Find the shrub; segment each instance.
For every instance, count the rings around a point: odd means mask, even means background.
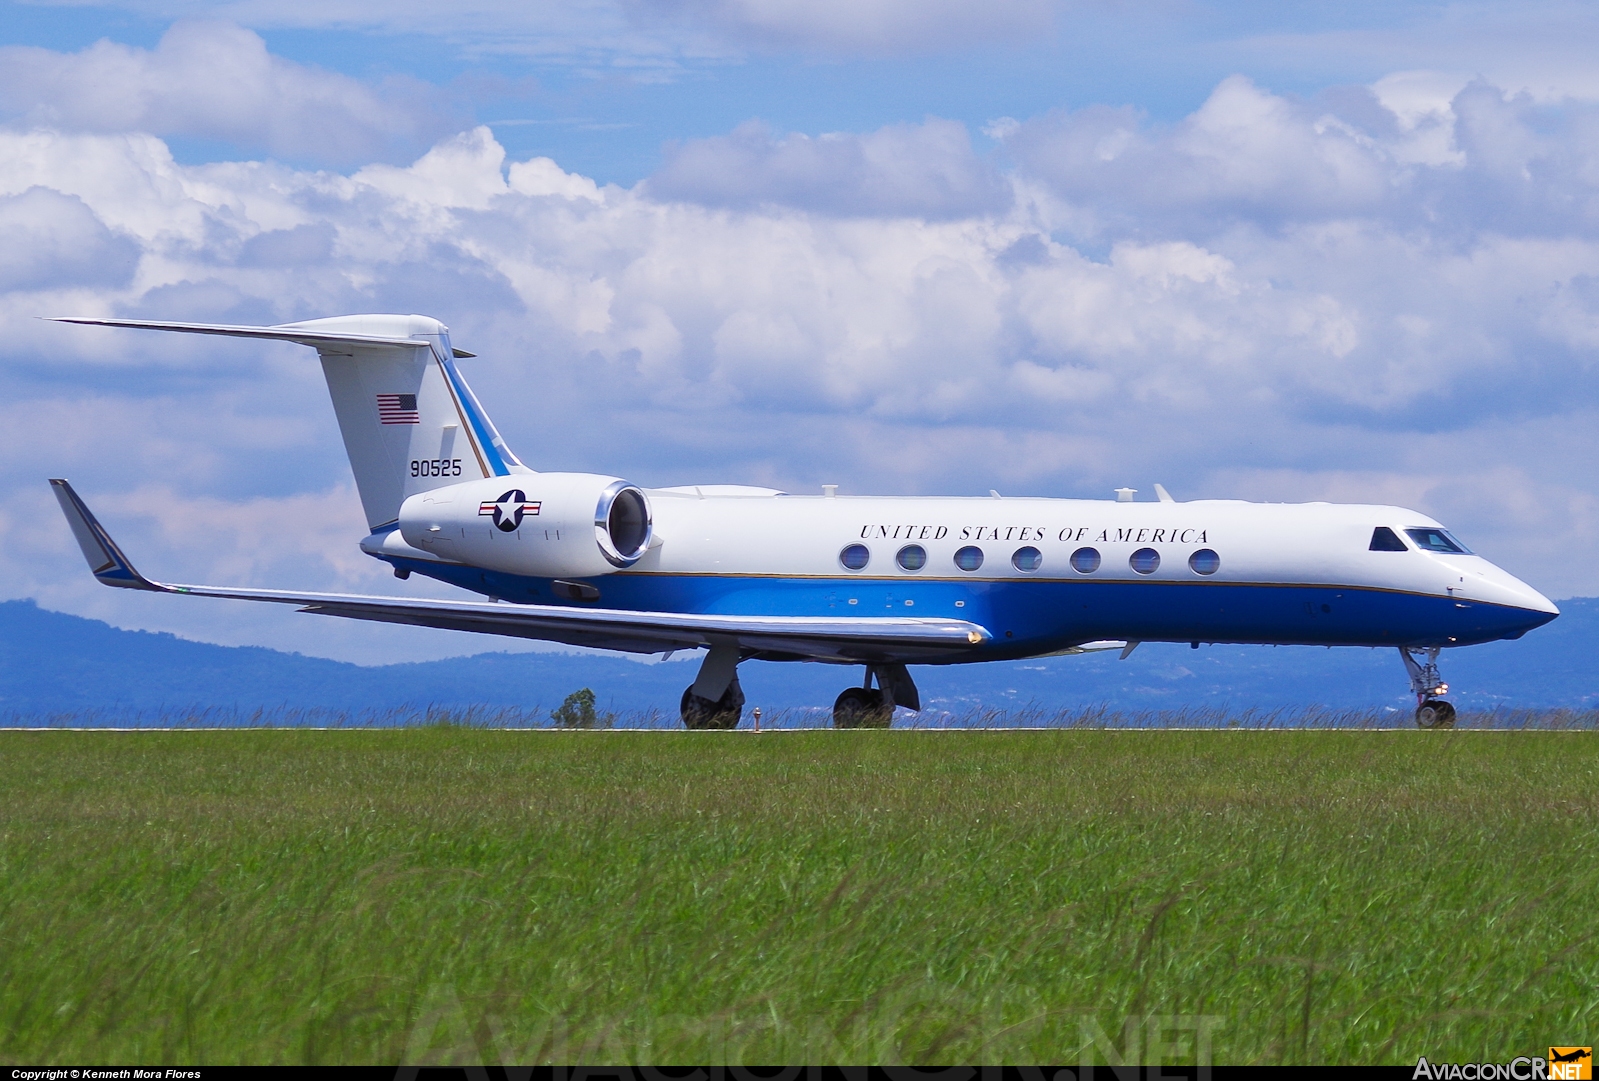
[[[595,694],[590,688],[583,688],[567,696],[560,707],[552,712],[552,718],[559,727],[575,729],[610,728],[615,718],[612,714],[597,714],[595,707]]]

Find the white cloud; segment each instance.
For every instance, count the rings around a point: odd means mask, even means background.
[[[0,494],[0,577],[11,591],[149,626],[147,603],[90,584],[41,483],[65,472],[132,528],[137,557],[171,578],[417,592],[444,587],[382,579],[383,567],[356,555],[357,509],[314,359],[293,348],[60,327],[33,315],[101,312],[266,322],[358,311],[423,311],[451,322],[459,344],[481,355],[466,370],[514,447],[536,467],[603,470],[651,484],[722,480],[868,490],[1099,495],[1159,479],[1181,497],[1397,499],[1443,517],[1487,554],[1555,594],[1599,591],[1590,463],[1599,447],[1590,355],[1599,335],[1599,236],[1594,236],[1598,139],[1590,106],[1549,107],[1475,81],[1447,99],[1386,110],[1395,83],[1348,110],[1296,102],[1230,79],[1194,115],[1167,127],[1107,109],[1038,117],[1000,131],[1017,168],[996,174],[947,121],[825,139],[745,130],[685,147],[661,175],[632,189],[597,185],[543,157],[512,163],[485,128],[448,138],[410,166],[371,165],[347,176],[258,163],[178,166],[152,136],[0,132],[0,217],[26,238],[0,299],[2,423],[18,448]],[[165,628],[242,640],[255,617],[181,603],[162,610]],[[371,658],[347,636],[271,623],[271,640]],[[1451,154],[1435,161],[1394,149],[1426,124],[1448,125]],[[78,246],[111,254],[73,263]]]
[[[813,138],[799,133],[778,137],[761,121],[746,122],[727,136],[693,140],[668,149],[664,165],[647,183],[647,190],[658,198],[729,207],[784,205],[832,214],[945,218],[967,217],[1004,210],[1011,194],[994,167],[974,154],[965,126],[953,121],[930,119],[919,125],[893,125],[865,135],[834,133]]]
[[[32,187],[16,195],[0,199],[0,279],[0,291],[28,292],[69,285],[91,286],[119,286],[127,284],[138,261],[139,248],[127,238],[115,236],[81,199],[48,188]]]
[[[1426,74],[1441,83],[1453,81],[1457,87],[1478,76],[1511,94],[1526,93],[1538,101],[1599,100],[1599,68],[1592,59],[1599,40],[1599,12],[1592,5],[1564,0],[1472,0],[1441,4],[1378,4],[1366,9],[1349,4],[1314,30],[1279,31],[1257,24],[1239,38],[1220,44],[1235,65],[1303,73],[1358,70]]]
[[[437,92],[417,81],[393,80],[377,89],[344,75],[308,67],[269,54],[259,35],[228,22],[190,21],[174,24],[151,51],[103,40],[73,55],[25,46],[0,46],[0,115],[20,124],[98,132],[139,132],[227,141],[245,149],[293,159],[348,165],[415,149],[448,130]]]
[[[1099,107],[1055,112],[1009,128],[1003,144],[1020,162],[1020,175],[1057,200],[1061,225],[1079,235],[1139,233],[1214,237],[1237,226],[1287,228],[1332,222],[1380,222],[1396,236],[1417,228],[1431,238],[1457,240],[1496,231],[1511,235],[1590,235],[1599,222],[1594,182],[1599,174],[1599,104],[1574,101],[1549,104],[1472,79],[1445,100],[1446,83],[1418,79],[1380,80],[1372,90],[1341,94],[1336,102],[1297,101],[1268,93],[1240,75],[1224,80],[1198,110],[1174,125],[1153,125],[1131,110]]]
[[[1225,79],[1196,112],[1170,128],[1151,127],[1134,110],[1092,107],[1075,112],[1059,111],[1011,128],[1003,141],[1027,171],[1069,200],[1083,202],[1115,229],[1172,227],[1174,218],[1298,219],[1378,212],[1392,195],[1392,157],[1377,138],[1332,116],[1266,92],[1241,75]]]

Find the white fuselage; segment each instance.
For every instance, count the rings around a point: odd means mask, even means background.
[[[1516,636],[1556,615],[1557,609],[1538,592],[1476,554],[1428,551],[1408,539],[1401,551],[1371,550],[1374,529],[1385,527],[1396,536],[1440,523],[1415,511],[1381,505],[1265,504],[1226,500],[1131,502],[1030,498],[792,496],[761,489],[720,486],[647,490],[653,524],[647,550],[625,567],[598,556],[592,494],[615,478],[537,473],[468,482],[413,497],[401,513],[399,529],[369,538],[367,551],[423,573],[509,600],[537,603],[581,599],[617,608],[728,614],[849,615],[909,614],[968,618],[996,630],[995,650],[1019,656],[1095,639],[1292,642],[1327,644],[1458,644]],[[486,510],[513,489],[526,514],[514,529],[499,528]]]

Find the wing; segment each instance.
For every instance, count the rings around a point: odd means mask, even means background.
[[[967,658],[992,635],[976,623],[944,618],[854,618],[710,615],[616,610],[478,601],[459,601],[280,591],[157,583],[138,572],[65,479],[51,479],[51,485],[92,572],[105,585],[151,591],[295,605],[309,613],[542,640],[632,652],[653,653],[715,645],[735,645],[748,656],[769,659],[802,659],[848,663],[923,663]]]

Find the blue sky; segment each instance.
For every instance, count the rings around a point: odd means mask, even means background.
[[[1599,594],[1599,503],[1594,492],[1599,269],[1599,13],[1577,4],[1267,4],[914,0],[586,0],[566,5],[142,0],[120,4],[0,4],[0,424],[12,431],[16,466],[0,482],[0,588],[52,607],[210,640],[259,643],[367,661],[483,648],[469,639],[120,595],[86,580],[41,479],[70,475],[158,576],[303,588],[416,591],[355,551],[360,516],[314,362],[293,349],[165,340],[41,324],[35,316],[64,313],[271,322],[363,311],[422,311],[450,322],[459,343],[482,356],[467,372],[512,445],[535,466],[612,472],[646,484],[735,481],[862,492],[1007,492],[1102,497],[1120,484],[1196,497],[1393,502],[1439,516],[1486,554],[1554,596]]]
[[[1572,50],[1571,29],[1590,42],[1598,20],[1578,5],[1107,2],[1082,4],[1017,3],[1017,15],[972,34],[969,18],[914,31],[915,17],[886,20],[889,26],[839,31],[791,26],[763,32],[733,14],[761,4],[602,3],[530,6],[534,13],[498,15],[488,3],[453,27],[443,18],[378,4],[208,4],[173,3],[83,4],[0,3],[0,43],[75,52],[104,39],[151,50],[176,18],[217,18],[251,28],[275,55],[370,82],[399,77],[421,80],[450,103],[457,118],[490,124],[513,158],[543,153],[596,180],[630,185],[657,168],[663,143],[719,134],[754,116],[792,132],[863,131],[932,115],[961,121],[976,130],[995,117],[1028,117],[1056,108],[1100,104],[1132,105],[1156,120],[1175,121],[1198,107],[1222,78],[1243,72],[1276,92],[1312,96],[1329,87],[1368,83],[1403,68],[1474,72],[1523,66],[1517,53]],[[173,141],[179,160],[193,162],[250,152],[252,148],[179,136]],[[1518,26],[1524,41],[1505,41],[1504,25]]]

